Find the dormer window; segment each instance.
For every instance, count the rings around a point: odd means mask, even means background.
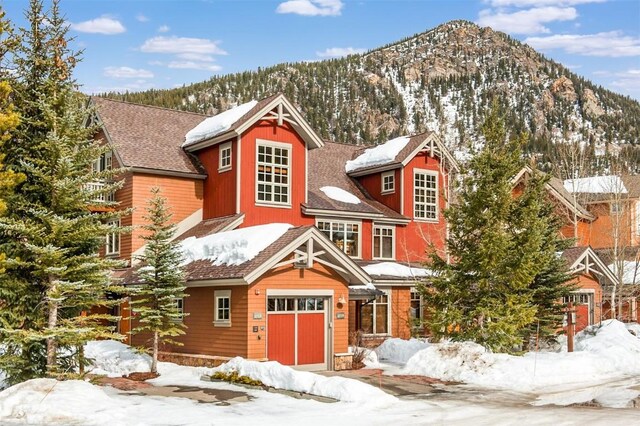
[[[291,146],[288,144],[262,141],[257,143],[257,160],[256,165],[257,169],[256,188],[256,202],[260,204],[290,205],[290,180]]]
[[[218,171],[221,172],[231,170],[232,166],[232,146],[231,142],[226,142],[228,143],[221,144],[219,150],[220,148],[219,163],[219,167]]]
[[[390,172],[385,172],[381,174],[381,194],[387,194],[395,192],[395,171],[388,171]]]

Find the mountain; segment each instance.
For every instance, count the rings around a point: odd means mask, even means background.
[[[465,21],[452,21],[428,31],[359,55],[317,62],[288,63],[246,72],[214,77],[207,81],[173,89],[128,93],[109,93],[104,96],[128,101],[211,114],[215,114],[236,104],[282,92],[300,107],[313,127],[325,138],[355,144],[374,144],[402,134],[431,130],[438,132],[452,150],[462,154],[481,142],[479,128],[494,98],[503,106],[511,130],[529,132],[529,151],[539,153],[543,166],[553,163],[556,144],[567,141],[584,144],[596,163],[605,164],[606,153],[621,153],[635,170],[640,169],[640,149],[635,148],[640,141],[640,103],[593,84],[506,34]]]

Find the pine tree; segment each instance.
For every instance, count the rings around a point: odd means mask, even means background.
[[[494,350],[511,352],[520,348],[539,320],[552,327],[554,315],[562,308],[556,303],[563,293],[562,286],[570,278],[566,273],[566,265],[557,260],[556,252],[566,247],[560,239],[558,223],[544,196],[544,180],[538,172],[524,183],[521,194],[514,196],[512,180],[523,165],[521,148],[526,140],[524,135],[518,138],[508,138],[502,118],[495,103],[482,128],[485,139],[484,148],[469,162],[458,192],[458,202],[444,212],[450,226],[447,248],[454,263],[449,264],[434,252],[430,267],[437,273],[430,283],[421,286],[428,311],[427,324],[434,336],[476,341]]]
[[[182,259],[182,254],[177,244],[172,240],[176,230],[175,226],[171,222],[172,215],[166,205],[166,199],[160,195],[160,188],[152,188],[152,197],[149,201],[145,218],[147,224],[142,227],[147,233],[143,238],[146,242],[144,254],[138,258],[143,266],[138,270],[138,276],[141,284],[134,292],[131,302],[132,311],[139,323],[132,333],[151,333],[151,345],[152,361],[151,372],[156,373],[159,348],[160,344],[168,344],[181,345],[172,338],[184,334],[183,313],[178,306],[179,301],[187,296],[184,291],[186,287],[181,265]]]
[[[115,177],[117,170],[98,172],[92,170],[92,164],[106,149],[92,139],[95,129],[85,125],[91,113],[84,98],[77,91],[72,72],[78,56],[67,47],[67,29],[58,7],[58,1],[53,1],[51,11],[44,11],[42,1],[31,0],[27,15],[31,27],[22,31],[22,41],[14,55],[17,72],[16,109],[22,120],[15,133],[5,145],[6,167],[26,177],[7,200],[7,215],[0,220],[0,249],[7,255],[2,266],[7,270],[0,277],[0,296],[3,306],[0,312],[0,333],[5,349],[0,355],[0,366],[7,374],[9,383],[43,375],[60,376],[69,373],[68,368],[81,362],[82,346],[89,340],[120,337],[109,324],[110,316],[90,313],[91,308],[112,303],[106,294],[120,290],[112,283],[111,270],[122,265],[120,261],[99,257],[107,233],[123,231],[108,222],[119,219],[127,211],[116,211],[116,203],[95,201],[116,190],[119,184],[106,184],[98,189],[90,184],[97,181],[108,181]],[[95,211],[96,204],[101,204],[99,211]]]

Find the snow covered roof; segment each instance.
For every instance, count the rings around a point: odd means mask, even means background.
[[[339,201],[350,204],[360,204],[360,199],[351,193],[347,191],[337,187],[331,186],[324,186],[319,189],[328,197],[334,200]]]
[[[207,235],[201,238],[191,237],[184,240],[179,244],[183,253],[185,265],[198,260],[210,260],[214,266],[230,265],[240,265],[256,257],[260,252],[280,238],[286,231],[293,227],[291,224],[274,223],[270,224],[260,225]]]
[[[345,167],[345,171],[348,173],[363,168],[385,164],[394,161],[396,157],[409,142],[410,138],[407,136],[401,136],[371,148],[367,149],[363,153],[353,160],[347,161]]]
[[[404,279],[402,280],[428,277],[432,275],[432,271],[427,269],[409,266],[394,262],[377,262],[365,265],[363,268],[367,273],[373,277],[383,277],[387,279]]]
[[[612,175],[610,176],[599,176],[564,180],[564,188],[571,193],[594,194],[624,194],[628,193],[627,189],[623,181],[619,176]]]
[[[185,136],[185,141],[183,147],[193,144],[197,142],[212,138],[228,130],[242,117],[257,105],[257,101],[253,100],[246,103],[242,104],[211,117],[205,119],[189,131]]]

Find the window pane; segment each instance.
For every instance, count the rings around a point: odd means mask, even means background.
[[[385,303],[384,305],[376,305],[376,327],[375,334],[384,334],[388,333],[387,315],[388,307]]]
[[[276,302],[277,311],[285,311],[285,299],[283,298],[278,298],[277,297]]]
[[[276,307],[276,304],[275,299],[270,298],[269,300],[268,298],[268,311],[272,312],[275,311]]]
[[[286,301],[286,310],[289,311],[294,311],[295,309],[295,299],[291,298],[287,298]]]
[[[382,240],[382,250],[381,257],[389,259],[393,257],[393,239],[390,237],[383,237]]]
[[[305,311],[306,309],[306,298],[299,298],[298,301],[298,310],[301,311]]]
[[[315,299],[313,298],[308,298],[306,302],[307,311],[314,311],[315,309]]]
[[[368,304],[361,307],[361,317],[360,315],[361,322],[360,322],[363,333],[372,334],[373,332],[373,308],[372,304]]]
[[[316,302],[317,310],[324,310],[324,299],[318,298],[320,299],[316,299]]]

